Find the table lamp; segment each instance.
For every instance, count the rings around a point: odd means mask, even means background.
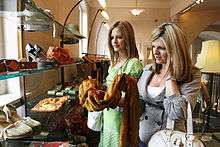
[[[219,89],[219,84],[220,82],[216,81],[217,78],[219,81],[220,71],[220,40],[209,40],[207,41],[202,42],[202,47],[201,54],[198,55],[197,60],[196,66],[201,69],[202,74],[204,74],[208,80],[208,89],[211,100],[211,102],[208,107],[207,113],[208,116],[205,128],[206,130],[209,129],[209,124],[211,109],[215,108],[213,109],[216,111],[217,111],[218,101],[220,94],[218,93]]]

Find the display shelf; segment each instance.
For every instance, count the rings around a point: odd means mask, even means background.
[[[24,76],[28,76],[34,74],[39,73],[53,69],[57,69],[61,68],[68,67],[72,66],[76,64],[81,64],[81,62],[77,62],[77,63],[68,64],[56,66],[48,66],[40,67],[32,69],[28,69],[14,72],[9,72],[0,74],[0,80],[4,80],[12,78],[20,77]]]
[[[37,73],[43,72],[49,70],[57,68],[53,66],[48,66],[46,67],[41,67],[33,69],[22,70],[20,71],[13,72],[9,72],[1,74],[0,75],[0,80],[4,80],[17,77],[27,76],[32,74]]]

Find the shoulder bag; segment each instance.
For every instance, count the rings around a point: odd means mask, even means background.
[[[155,146],[164,147],[205,147],[203,143],[196,134],[193,134],[193,130],[192,115],[191,107],[189,102],[187,100],[187,132],[175,131],[174,128],[174,121],[167,118],[167,125],[166,129],[156,132],[151,138],[148,144],[148,147],[157,147]]]

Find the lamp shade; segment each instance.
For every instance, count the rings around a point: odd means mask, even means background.
[[[213,73],[220,73],[220,40],[210,40],[208,41],[204,41],[202,44],[202,49],[201,54],[198,55],[197,60],[196,66],[200,68],[202,72]]]

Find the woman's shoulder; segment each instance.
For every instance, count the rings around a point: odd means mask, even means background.
[[[134,66],[138,66],[136,67],[143,69],[143,66],[141,62],[138,58],[132,58],[128,60],[126,67],[127,69],[128,67],[133,68]]]
[[[136,63],[139,62],[137,63],[141,62],[140,63],[142,62],[137,58],[131,58],[128,60],[128,64]]]
[[[152,69],[153,64],[148,64],[146,65],[145,66],[143,69],[145,71],[153,70]]]

